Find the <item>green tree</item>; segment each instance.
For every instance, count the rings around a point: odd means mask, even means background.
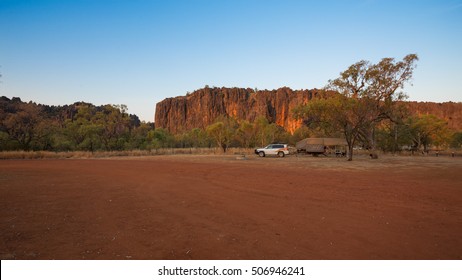
[[[405,123],[399,122],[400,123],[390,121],[383,125],[379,127],[376,131],[376,137],[377,147],[381,149],[382,151],[391,152],[395,153],[400,151],[401,147],[409,145],[411,141],[408,127]]]
[[[451,138],[450,143],[450,147],[453,148],[458,148],[458,149],[462,148],[462,131],[461,131],[454,133]]]
[[[295,109],[295,115],[311,125],[320,127],[329,133],[341,132],[345,137],[349,147],[349,154],[348,161],[353,159],[353,146],[360,141],[365,142],[370,149],[375,150],[376,146],[375,139],[375,130],[378,124],[384,120],[391,119],[399,101],[404,100],[407,96],[401,91],[406,83],[411,79],[418,57],[414,54],[409,54],[401,61],[395,62],[394,58],[385,58],[376,64],[372,64],[367,61],[361,61],[352,65],[336,79],[330,80],[325,89],[335,96],[331,98],[313,100],[308,105]]]
[[[402,146],[409,145],[410,140],[409,135],[409,127],[405,124],[405,120],[409,118],[410,113],[405,103],[401,102],[396,104],[394,110],[390,113],[390,117],[378,124],[378,126],[375,132],[377,147],[383,151],[390,152],[394,153],[400,151]]]
[[[102,129],[99,135],[101,141],[106,150],[122,150],[125,144],[128,140],[130,127],[130,120],[129,116],[126,112],[127,108],[125,105],[104,105],[102,111],[96,112],[95,119],[96,119],[95,123]]]
[[[451,134],[446,121],[437,117],[433,115],[429,114],[430,115],[415,116],[408,118],[407,124],[409,128],[410,138],[412,139],[413,145],[416,149],[420,149],[422,146],[424,152],[428,152],[429,145],[441,146],[449,143]]]
[[[290,142],[291,144],[295,144],[299,141],[309,137],[312,135],[310,128],[305,125],[303,125],[296,130],[294,132],[291,136],[290,138]]]
[[[214,140],[218,147],[222,148],[224,153],[226,153],[227,149],[230,145],[234,139],[237,128],[237,123],[233,118],[219,117],[216,122],[206,127],[206,131],[210,138]]]
[[[279,129],[277,125],[273,123],[270,123],[264,116],[260,116],[253,122],[256,143],[261,146],[265,146],[270,143],[272,143],[276,140],[278,135]]]
[[[255,146],[256,138],[255,136],[254,125],[248,121],[245,120],[240,123],[239,127],[236,132],[236,139],[241,146],[242,147],[246,148],[250,148]]]
[[[150,149],[154,149],[165,148],[173,147],[174,140],[174,136],[171,134],[166,130],[162,128],[157,128],[148,132],[148,136],[147,138],[149,142],[148,148]]]
[[[94,151],[99,149],[102,147],[101,136],[103,133],[103,129],[104,123],[98,122],[96,118],[96,114],[97,112],[95,107],[89,104],[85,104],[80,106],[74,119],[66,119],[63,130],[69,142],[65,142],[62,140],[58,143],[59,149],[64,149],[69,148],[73,150],[79,150]]]
[[[188,132],[192,147],[206,147],[210,146],[210,140],[205,130],[199,128],[195,128]]]
[[[1,121],[1,126],[6,134],[8,135],[9,140],[16,142],[18,148],[28,151],[32,148],[34,141],[36,141],[42,136],[44,131],[40,129],[43,119],[41,115],[41,109],[33,103],[20,103],[18,106],[17,111],[4,114],[4,116]]]
[[[340,131],[342,132],[348,144],[349,152],[348,160],[351,161],[353,157],[353,149],[360,137],[361,132],[365,125],[364,120],[362,116],[366,113],[367,108],[361,105],[357,99],[347,97],[340,94],[338,94],[333,97],[326,99],[321,99],[312,101],[305,106],[297,108],[295,111],[295,116],[305,118],[305,122],[311,127],[320,129],[324,131],[326,135],[332,135]]]
[[[138,149],[145,150],[149,148],[148,133],[153,130],[153,124],[151,123],[141,122],[140,125],[131,129],[130,136],[128,143],[126,144],[128,149]]]
[[[62,130],[57,121],[49,118],[42,118],[42,121],[38,125],[37,129],[38,133],[38,137],[34,140],[34,149],[39,150],[56,150],[56,145],[57,135],[61,134],[61,130]]]

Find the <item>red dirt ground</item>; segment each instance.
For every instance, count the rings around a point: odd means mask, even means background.
[[[188,156],[184,155],[137,158],[62,160],[0,160],[0,259],[462,259],[462,158],[390,157],[377,160],[359,159],[352,162],[330,158],[257,158],[249,155],[248,160],[239,160],[234,156]]]

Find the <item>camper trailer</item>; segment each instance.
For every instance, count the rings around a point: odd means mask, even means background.
[[[314,156],[323,155],[327,156],[327,153],[333,150],[336,156],[346,156],[346,151],[347,143],[345,139],[339,138],[306,138],[296,143],[297,153],[302,153],[311,154]]]

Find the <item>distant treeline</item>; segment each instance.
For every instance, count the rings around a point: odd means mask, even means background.
[[[110,105],[96,106],[92,104],[83,102],[77,102],[71,105],[57,106],[52,106],[23,102],[18,98],[9,99],[5,97],[0,97],[0,150],[37,150],[64,151],[83,150],[87,151],[104,150],[119,150],[137,148],[142,146],[141,139],[145,139],[148,131],[153,129],[153,124],[139,122],[139,117],[127,113],[127,107],[123,105]]]
[[[155,128],[154,123],[140,121],[136,115],[128,114],[126,105],[108,105],[96,106],[90,103],[78,102],[71,105],[53,106],[22,102],[19,98],[0,97],[0,151],[13,151],[17,150],[30,151],[103,151],[148,150],[164,148],[185,148],[218,147],[225,151],[230,147],[251,148],[277,142],[282,142],[294,145],[298,141],[307,137],[322,137],[327,136],[342,137],[341,133],[326,135],[323,130],[303,126],[292,134],[263,117],[259,117],[253,122],[244,121],[220,116],[215,122],[204,129],[197,128],[173,135],[163,128]],[[377,148],[386,151],[398,151],[404,147],[428,149],[429,146],[461,148],[462,142],[462,132],[451,131],[445,126],[445,122],[431,115],[418,117],[412,116],[400,126],[379,126],[375,133]]]
[[[233,119],[220,118],[206,129],[195,129],[174,135],[161,128],[155,129],[154,123],[140,121],[136,115],[128,114],[126,105],[110,105],[96,106],[92,104],[83,102],[77,102],[71,105],[57,106],[40,105],[33,102],[22,102],[20,98],[14,98],[0,97],[0,150],[5,151],[19,150],[30,151],[109,151],[132,150],[147,150],[165,148],[219,147],[225,149],[230,146],[239,147],[252,147],[276,141],[289,141],[292,136],[283,129],[275,124],[270,124],[265,118],[261,117],[254,123],[243,122],[239,123]]]

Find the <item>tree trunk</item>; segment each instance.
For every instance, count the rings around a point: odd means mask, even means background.
[[[353,157],[353,148],[355,140],[354,142],[354,136],[350,135],[347,133],[345,133],[345,137],[348,145],[348,161],[352,161]]]
[[[373,127],[374,128],[370,129],[368,137],[370,157],[372,159],[378,159],[378,155],[376,149],[375,132],[375,128]]]
[[[394,138],[393,151],[393,155],[395,155],[398,149],[398,127],[395,123],[394,125]]]
[[[344,132],[345,139],[348,145],[348,161],[352,161],[353,157],[353,148],[355,141],[356,137],[355,137],[353,132],[352,129],[348,129],[346,126]]]

